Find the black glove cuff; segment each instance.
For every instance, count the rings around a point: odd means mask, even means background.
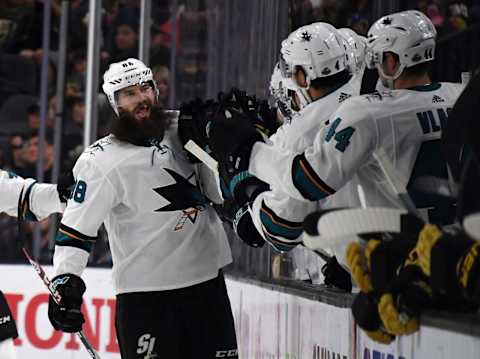
[[[233,223],[234,229],[239,238],[244,242],[250,246],[257,248],[264,247],[265,241],[259,233],[253,223],[250,213],[248,209],[248,203],[237,210]]]

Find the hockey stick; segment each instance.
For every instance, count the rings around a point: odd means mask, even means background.
[[[436,195],[452,199],[458,198],[458,190],[449,181],[445,179],[432,176],[422,176],[414,180],[412,184],[413,188],[416,190],[424,193]]]
[[[40,264],[31,258],[26,249],[22,247],[23,252],[49,291],[52,297],[56,304],[60,305],[62,299],[60,293],[54,288],[52,283],[44,271]],[[100,357],[86,337],[82,330],[75,333],[79,338],[86,349],[90,355],[91,358],[96,359],[100,359]]]
[[[209,168],[217,175],[219,174],[218,171],[218,162],[199,146],[192,140],[189,140],[184,146],[185,149],[189,152],[195,156]]]
[[[401,178],[397,173],[391,163],[389,158],[384,149],[380,148],[373,153],[373,156],[379,165],[383,173],[393,192],[402,203],[407,211],[413,214],[423,221],[423,222],[427,222],[426,218],[419,212],[408,193],[407,193],[405,185],[402,183]]]
[[[56,304],[60,305],[62,298],[59,292],[54,288],[52,283],[39,263],[33,260],[26,249],[23,244],[23,232],[22,225],[24,216],[23,203],[22,196],[23,198],[23,187],[19,196],[17,217],[19,230],[19,236],[22,243],[22,250],[24,254],[39,276],[47,288]],[[100,359],[100,357],[82,331],[74,333],[77,335],[89,354],[92,359]]]

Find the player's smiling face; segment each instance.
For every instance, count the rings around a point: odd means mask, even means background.
[[[134,118],[139,122],[143,122],[150,117],[152,107],[155,102],[155,97],[153,88],[148,84],[130,86],[119,91],[117,95],[117,104],[120,110],[131,113]]]

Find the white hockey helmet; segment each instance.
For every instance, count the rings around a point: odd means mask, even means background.
[[[356,73],[360,71],[364,66],[365,61],[366,43],[367,39],[363,36],[359,35],[353,30],[349,28],[342,28],[337,30],[347,43],[347,48],[348,62],[352,73]]]
[[[416,10],[409,10],[385,16],[376,21],[369,30],[367,40],[366,63],[369,68],[377,68],[380,75],[391,83],[400,76],[404,69],[425,62],[434,60],[436,31],[434,26],[429,18],[421,12]],[[397,71],[393,76],[386,76],[382,69],[383,57],[384,52],[391,52],[396,54],[399,58],[400,65]]]
[[[130,86],[148,83],[153,87],[156,100],[158,97],[158,89],[155,81],[154,81],[151,69],[145,65],[142,61],[134,58],[130,58],[120,62],[110,64],[108,69],[103,76],[103,83],[102,88],[117,116],[119,115],[118,108],[115,98],[115,93],[120,90]]]
[[[303,69],[306,77],[307,86],[303,87],[295,83],[308,104],[312,101],[307,91],[312,80],[319,78],[330,76],[343,71],[347,68],[346,57],[346,48],[343,39],[336,29],[331,25],[327,23],[318,22],[301,27],[293,32],[282,42],[280,68],[284,77],[294,79],[294,72],[299,68]]]

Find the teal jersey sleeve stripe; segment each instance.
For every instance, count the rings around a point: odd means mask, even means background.
[[[58,232],[55,240],[55,244],[59,246],[69,246],[79,248],[84,250],[90,253],[92,251],[93,245],[92,243],[83,241],[69,236],[67,234],[60,232]]]
[[[30,206],[30,197],[32,190],[34,186],[37,182],[35,181],[27,188],[22,204],[22,209],[21,213],[23,213],[23,218],[24,220],[33,221],[38,221],[38,219],[35,214],[31,211]]]
[[[294,185],[303,197],[312,201],[317,201],[335,193],[335,190],[330,187],[318,177],[318,176],[309,164],[303,154],[295,157],[292,166],[292,180]]]
[[[302,234],[303,230],[302,223],[298,222],[291,222],[281,218],[277,215],[269,208],[262,201],[262,207],[260,211],[260,219],[266,231],[270,234],[283,237],[289,240],[293,240],[298,238]]]

